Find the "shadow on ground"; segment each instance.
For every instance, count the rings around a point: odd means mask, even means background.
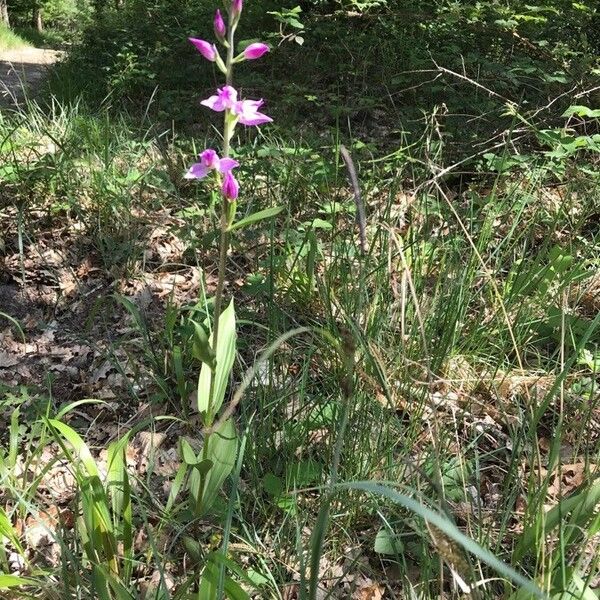
[[[27,97],[35,96],[37,90],[47,75],[50,67],[56,63],[64,56],[63,52],[52,50],[32,48],[25,48],[21,49],[0,52],[0,109],[20,104]]]

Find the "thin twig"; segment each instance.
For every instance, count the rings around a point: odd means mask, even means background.
[[[366,224],[366,219],[365,210],[360,188],[356,171],[353,160],[349,152],[345,146],[341,144],[340,148],[340,152],[347,168],[353,189],[355,202],[357,211],[357,218],[356,218],[359,229],[360,248],[363,255],[367,253]]]

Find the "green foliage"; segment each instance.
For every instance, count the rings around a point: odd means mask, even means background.
[[[29,45],[27,41],[10,29],[6,27],[3,23],[0,23],[0,51],[17,49],[26,47]]]
[[[142,598],[133,570],[142,565],[161,576],[157,598],[212,597],[221,587],[229,598],[246,598],[257,586],[265,597],[280,597],[289,580],[312,577],[315,587],[333,582],[345,547],[360,548],[363,554],[344,568],[378,570],[372,551],[394,564],[399,596],[439,597],[439,581],[476,583],[483,598],[534,598],[541,587],[557,598],[593,598],[590,583],[597,561],[585,562],[598,531],[598,485],[592,478],[597,451],[590,437],[597,414],[600,319],[597,314],[599,179],[598,101],[594,92],[598,44],[594,3],[463,2],[305,1],[301,3],[247,2],[246,37],[270,34],[280,47],[240,80],[246,90],[263,89],[277,112],[277,134],[240,132],[235,158],[244,158],[242,216],[229,230],[233,239],[226,270],[237,301],[223,312],[217,348],[212,348],[210,291],[218,226],[215,197],[182,181],[184,166],[199,148],[219,143],[211,128],[186,128],[197,117],[197,97],[216,83],[184,37],[210,35],[210,2],[134,1],[98,3],[67,62],[55,74],[51,89],[77,102],[0,114],[0,210],[9,223],[17,218],[20,243],[34,245],[39,214],[57,231],[67,222],[80,234],[76,251],[92,260],[111,292],[95,299],[91,319],[128,315],[123,328],[111,327],[110,351],[126,353],[133,372],[124,373],[131,386],[110,407],[142,406],[168,414],[171,449],[180,459],[176,474],[160,481],[166,496],[154,492],[152,476],[135,478],[123,457],[131,432],[109,446],[106,473],[68,406],[61,410],[26,390],[5,394],[0,405],[7,425],[0,441],[0,589],[21,586],[39,598],[48,580],[60,597]],[[22,476],[52,439],[61,445],[54,460],[67,462],[76,479],[75,527],[57,533],[63,552],[60,565],[24,578],[11,575],[11,552],[26,562],[31,556],[13,525],[44,506],[38,478]],[[174,268],[147,258],[155,214],[168,214],[170,232],[184,247],[176,265],[207,275],[200,296],[179,307],[171,297],[159,318],[138,307],[133,297],[111,295],[115,285]],[[356,240],[356,207],[337,157],[341,140],[353,151],[366,201],[369,248],[363,257]],[[586,480],[549,509],[546,505],[553,470],[570,450],[585,466]],[[466,559],[467,569],[440,568],[439,529]],[[171,595],[162,571],[173,562],[183,566],[179,588]],[[73,3],[54,3],[60,28],[74,28]],[[356,365],[345,369],[338,349],[349,341],[356,349]],[[325,552],[334,568],[320,582],[316,564]],[[152,538],[142,553],[131,540],[138,532]],[[307,569],[309,531],[313,530],[312,576]],[[0,313],[3,325],[20,334],[16,320]],[[525,378],[550,384],[521,388]],[[10,229],[5,244],[18,246]],[[350,483],[327,487],[328,478]],[[242,570],[234,555],[244,550]]]

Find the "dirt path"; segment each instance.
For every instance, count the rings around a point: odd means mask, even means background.
[[[30,96],[34,94],[46,75],[49,68],[64,56],[64,52],[52,50],[33,48],[24,48],[16,50],[0,51],[0,107],[5,107],[17,104],[22,101],[27,92]]]

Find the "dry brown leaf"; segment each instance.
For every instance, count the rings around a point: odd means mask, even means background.
[[[369,579],[365,579],[356,590],[352,596],[353,600],[382,600],[384,597],[384,588],[378,584]]]

